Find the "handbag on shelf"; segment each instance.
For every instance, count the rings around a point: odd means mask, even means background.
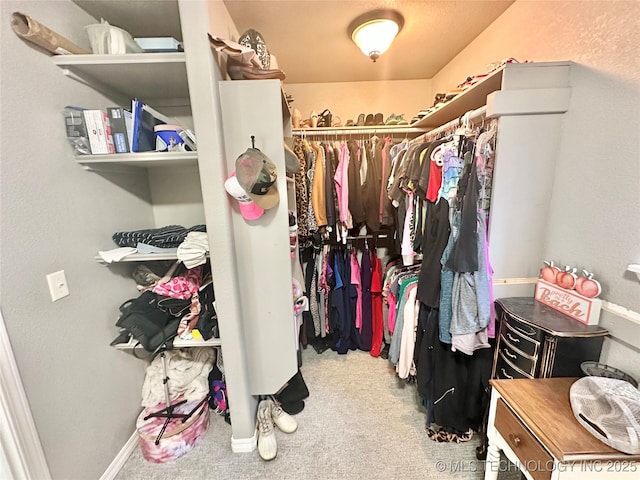
[[[168,299],[150,291],[146,291],[137,298],[128,300],[119,307],[121,314],[115,325],[124,329],[148,352],[154,352],[162,345],[166,343],[169,348],[172,344],[173,338],[177,335],[177,331],[183,311],[188,307],[190,302],[186,300],[171,299],[167,303]]]

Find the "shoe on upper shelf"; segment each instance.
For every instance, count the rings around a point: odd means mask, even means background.
[[[324,109],[318,117],[317,127],[331,127],[332,125],[332,114],[330,110],[328,109]]]
[[[285,73],[281,70],[277,69],[266,69],[255,66],[256,65],[239,62],[233,57],[229,57],[227,60],[227,72],[232,80],[244,80],[275,79],[284,80],[286,77]]]
[[[385,125],[407,125],[408,123],[404,117],[404,114],[394,114],[392,113],[387,119],[385,122]]]
[[[376,113],[374,116],[374,121],[373,125],[384,125],[384,118],[382,113]]]
[[[292,112],[292,122],[293,128],[301,128],[301,113],[299,109],[295,108],[294,108]]]
[[[389,115],[389,117],[385,120],[384,124],[387,125],[397,125],[398,121],[396,115],[393,113]]]
[[[406,119],[404,118],[404,114],[397,114],[396,117],[397,125],[408,125],[408,123]]]

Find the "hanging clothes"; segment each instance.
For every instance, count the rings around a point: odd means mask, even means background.
[[[372,298],[371,289],[372,279],[371,256],[370,250],[365,250],[362,255],[361,264],[360,268],[361,272],[362,304],[362,325],[360,333],[360,349],[367,351],[371,351],[372,339]]]
[[[377,257],[375,250],[372,250],[372,279],[371,283],[372,323],[372,341],[370,354],[375,357],[379,356],[383,346],[384,328],[382,300],[382,264],[381,259]]]
[[[461,207],[461,215],[459,237],[453,246],[448,260],[446,266],[455,272],[474,272],[478,270],[478,266],[477,245],[478,241],[477,230],[477,220],[478,184],[476,161],[472,161],[465,166],[465,170],[459,183],[458,194],[456,202],[456,208]]]
[[[350,160],[348,148],[345,142],[341,142],[339,152],[339,160],[334,179],[338,207],[339,209],[339,219],[341,224],[344,229],[349,229],[353,227],[353,223],[351,214],[349,210],[349,193],[348,170],[349,162]],[[343,234],[346,235],[346,230]]]
[[[312,204],[317,226],[322,227],[327,225],[326,201],[325,194],[325,161],[324,150],[315,141],[311,145],[315,153],[315,164],[312,189]]]
[[[327,226],[333,228],[337,220],[336,211],[336,203],[334,183],[335,169],[337,162],[335,153],[330,144],[324,144],[325,184],[324,183],[325,195],[325,206],[326,210]]]
[[[380,140],[374,136],[371,140],[365,143],[367,150],[367,168],[366,179],[363,186],[363,199],[365,207],[366,220],[366,224],[370,231],[380,231],[380,197],[382,177],[382,146]]]
[[[352,140],[347,143],[349,154],[348,177],[348,205],[352,218],[353,225],[356,226],[364,223],[366,218],[364,205],[362,197],[362,184],[360,179],[361,159],[361,151],[359,143]]]
[[[433,204],[427,201],[427,214],[422,247],[423,256],[420,273],[420,278],[417,295],[419,300],[424,304],[433,308],[438,308],[440,301],[440,285],[441,267],[440,260],[449,238],[450,233],[449,214],[449,206],[445,199],[439,199],[437,203]]]

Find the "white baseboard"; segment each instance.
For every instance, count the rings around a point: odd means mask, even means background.
[[[232,437],[231,442],[231,448],[234,453],[249,453],[254,451],[257,447],[257,430],[251,438],[236,439]]]
[[[0,447],[1,451],[0,458],[8,464],[2,466],[3,475],[9,471],[14,478],[29,478],[45,480],[51,478],[51,476],[20,375],[1,311],[0,314]]]
[[[100,478],[100,480],[111,480],[115,479],[117,475],[126,462],[129,457],[138,446],[139,435],[137,431],[134,432],[124,446],[116,456],[109,466]]]

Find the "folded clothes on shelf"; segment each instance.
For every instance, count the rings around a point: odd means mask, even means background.
[[[115,232],[112,237],[115,243],[122,247],[137,247],[139,242],[150,245],[163,248],[178,247],[186,238],[190,232],[206,232],[206,226],[203,224],[193,226],[188,229],[179,225],[169,225],[164,227],[131,231]]]

